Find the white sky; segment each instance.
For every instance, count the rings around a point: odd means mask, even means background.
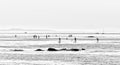
[[[35,29],[71,29],[96,29],[100,30],[104,29],[105,30],[112,29],[116,29],[120,30],[120,0],[0,0],[0,29],[16,28]]]

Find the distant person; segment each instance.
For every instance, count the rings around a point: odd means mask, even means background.
[[[49,36],[50,35],[46,35],[46,40]]]
[[[47,35],[47,37],[50,37],[50,35]]]
[[[17,37],[17,35],[14,36]]]
[[[96,38],[98,44],[99,41],[99,38]]]
[[[37,35],[33,35],[33,38],[36,39],[37,37]]]
[[[76,44],[77,39],[75,36],[74,41]]]
[[[59,43],[61,43],[61,38],[59,38]]]
[[[38,37],[39,40],[40,38],[40,36],[36,36]]]
[[[67,36],[70,37],[74,37],[71,35]]]

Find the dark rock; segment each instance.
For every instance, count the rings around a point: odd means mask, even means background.
[[[48,48],[48,51],[59,51],[57,49],[53,48]]]
[[[45,50],[39,49],[34,50],[37,51],[43,51]]]
[[[87,37],[93,38],[95,36],[89,36]]]
[[[61,51],[67,51],[67,49],[65,48],[61,49],[59,50]]]
[[[85,50],[83,47],[81,50]]]
[[[12,51],[23,51],[25,50],[19,49],[15,49]]]
[[[69,49],[69,51],[79,51],[79,49]]]

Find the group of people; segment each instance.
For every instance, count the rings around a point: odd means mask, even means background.
[[[38,35],[33,35],[33,38],[36,39],[40,39],[40,36]],[[49,35],[44,36],[46,37],[46,39],[51,36]]]
[[[68,37],[73,37],[74,43],[78,42],[77,41],[77,38],[72,36],[73,35],[68,35]],[[33,35],[33,38],[36,39],[40,39],[40,36],[38,35]],[[59,42],[60,44],[62,39],[61,37],[60,37],[58,38]],[[46,38],[50,37],[50,35],[46,35],[45,38],[48,39]],[[98,44],[99,41],[99,38],[96,38]],[[95,36],[89,36],[93,38]],[[65,39],[68,40],[68,38]]]

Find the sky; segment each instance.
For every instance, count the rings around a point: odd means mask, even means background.
[[[50,29],[63,30],[61,29],[68,30],[103,30],[107,31],[108,30],[112,30],[110,31],[116,30],[116,31],[120,30],[120,0],[0,0],[0,29],[21,28],[24,29]]]

